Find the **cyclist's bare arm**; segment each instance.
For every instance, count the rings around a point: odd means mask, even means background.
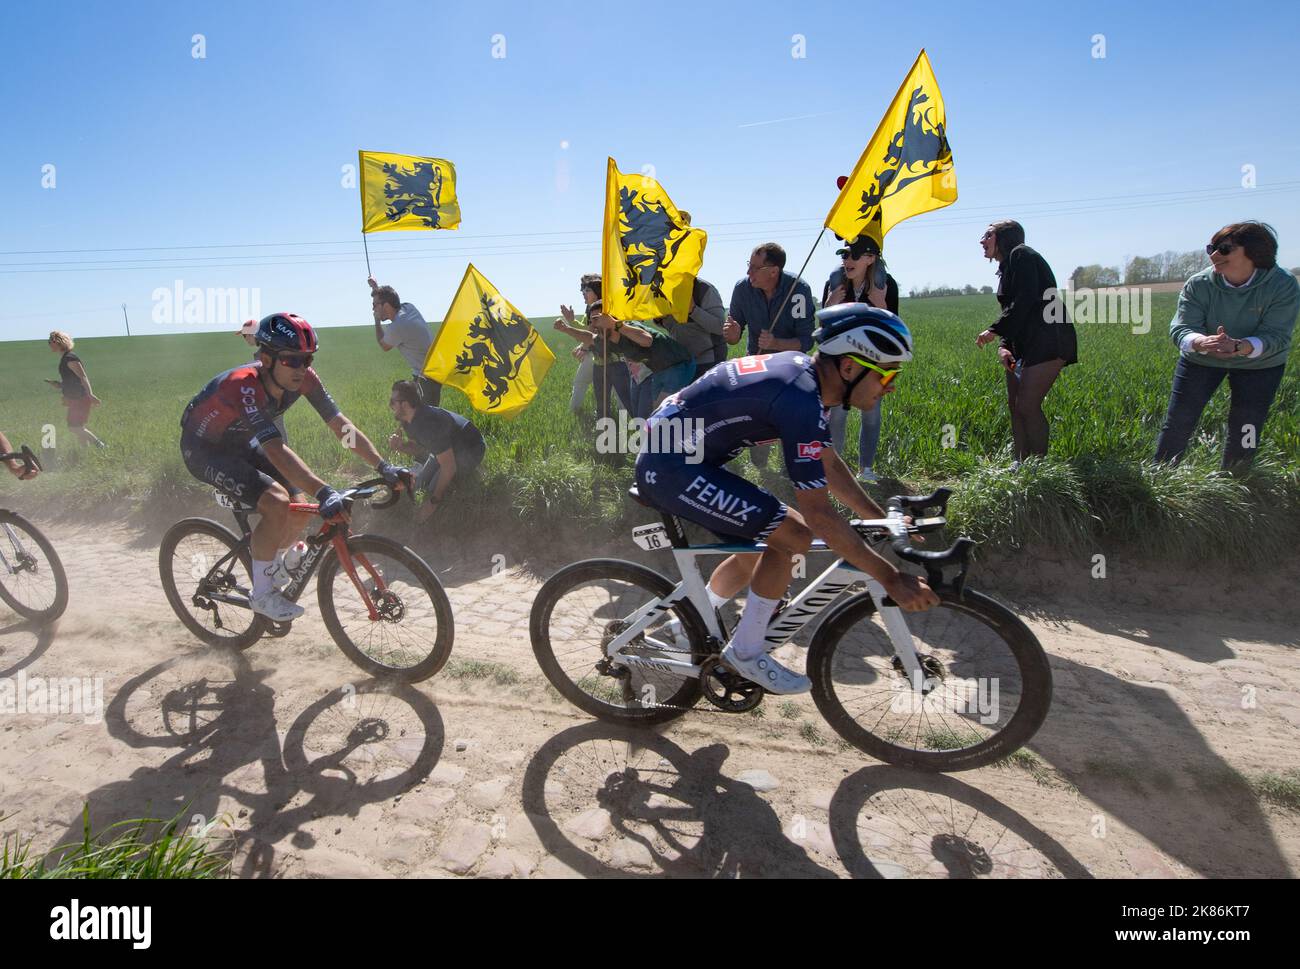
[[[11,459],[4,462],[7,468],[17,476],[22,472],[23,464],[16,459]],[[5,435],[0,431],[0,453],[13,453],[14,449]]]
[[[343,413],[339,413],[327,423],[330,428],[344,445],[372,468],[376,467],[384,460],[371,442]]]
[[[286,479],[298,489],[314,496],[326,483],[313,474],[299,456],[286,445],[283,439],[275,438],[263,444],[263,451],[274,466]]]
[[[886,512],[877,505],[863,489],[843,460],[833,448],[825,448],[821,453],[821,459],[827,475],[828,487],[831,494],[850,509],[857,517],[867,519],[881,519],[886,517]]]
[[[831,504],[829,489],[804,489],[796,491],[796,503],[810,530],[849,563],[877,580],[900,607],[908,611],[920,611],[938,603],[938,598],[923,580],[900,571],[872,550]]]

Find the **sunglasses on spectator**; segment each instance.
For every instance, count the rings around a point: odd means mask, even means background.
[[[1236,244],[1223,242],[1216,245],[1215,243],[1207,244],[1205,248],[1207,255],[1211,255],[1217,251],[1220,255],[1228,255],[1240,246]]]
[[[314,358],[314,354],[307,354],[303,355],[293,354],[280,354],[276,356],[276,361],[291,369],[302,369],[308,367],[312,364]]]
[[[850,359],[862,366],[876,373],[880,376],[880,383],[882,387],[887,386],[897,377],[901,370],[897,368],[889,370],[883,369],[854,354],[846,354]]]

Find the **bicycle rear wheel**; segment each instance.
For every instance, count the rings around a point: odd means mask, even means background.
[[[626,620],[651,601],[669,595],[674,587],[665,577],[634,563],[618,560],[588,560],[568,566],[551,577],[537,593],[530,615],[530,633],[535,656],[548,680],[562,696],[591,715],[610,722],[647,725],[666,722],[683,714],[701,697],[699,680],[642,666],[633,667],[607,663],[606,645],[626,627]],[[656,657],[698,663],[708,655],[706,627],[692,604],[684,599],[662,614],[626,648],[650,660]]]
[[[11,512],[0,512],[0,599],[24,618],[43,623],[50,622],[62,615],[68,604],[68,585],[65,571],[53,546],[37,528],[21,516]]]
[[[333,548],[325,557],[317,578],[318,599],[325,625],[344,654],[365,672],[378,677],[395,677],[406,682],[417,682],[433,676],[445,665],[453,648],[454,622],[450,603],[435,573],[416,553],[397,542],[375,535],[350,536],[347,544],[357,576],[378,613],[374,618]]]
[[[160,577],[168,601],[187,629],[202,641],[210,645],[242,650],[248,648],[262,636],[269,622],[246,606],[213,599],[214,595],[248,598],[252,584],[252,560],[247,544],[228,529],[213,521],[200,518],[188,518],[177,523],[164,535],[159,552]]]
[[[828,618],[810,646],[808,664],[814,701],[830,726],[847,741],[870,755],[895,766],[936,771],[957,771],[983,766],[1009,755],[1029,740],[1042,724],[1051,703],[1052,679],[1047,656],[1031,631],[1016,615],[988,596],[967,589],[961,596],[946,588],[937,591],[942,602],[926,612],[903,614],[927,678],[923,694],[916,693],[896,657],[893,644],[869,594],[853,598]]]

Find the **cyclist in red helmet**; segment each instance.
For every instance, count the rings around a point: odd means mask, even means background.
[[[289,506],[293,492],[314,493],[324,519],[342,514],[342,499],[287,446],[275,422],[299,397],[305,397],[344,445],[396,487],[410,473],[385,462],[368,438],[350,423],[324,387],[311,365],[319,344],[308,321],[291,313],[275,313],[261,320],[256,332],[257,356],[253,362],[218,374],[190,401],[181,419],[181,452],[187,468],[198,479],[259,512],[260,520],[250,536],[253,566],[252,610],[280,622],[295,619],[305,611],[279,593],[291,581],[282,557],[303,527],[302,519],[291,514]]]

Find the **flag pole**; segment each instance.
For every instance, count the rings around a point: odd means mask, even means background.
[[[362,235],[363,239],[363,244],[365,251],[365,257],[366,261],[368,278],[373,276],[370,265],[370,260],[368,250],[368,241],[364,231]]]
[[[795,279],[795,283],[790,288],[773,318],[772,322],[775,323],[779,318],[794,291],[796,283],[802,279],[802,275],[821,241],[826,231],[826,227],[824,225],[821,231]],[[767,328],[768,333],[771,328]]]

